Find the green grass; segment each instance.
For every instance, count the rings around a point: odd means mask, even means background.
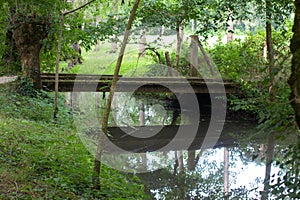
[[[143,187],[135,177],[122,175],[118,172],[103,165],[101,173],[102,191],[96,191],[92,189],[91,179],[93,164],[93,156],[87,151],[77,135],[73,120],[68,110],[61,105],[57,123],[53,123],[52,117],[53,111],[52,94],[43,93],[33,97],[22,96],[12,90],[11,87],[0,85],[0,199],[144,199]],[[62,103],[64,97],[60,97]]]
[[[116,64],[118,57],[118,53],[109,53],[110,47],[110,43],[103,43],[98,46],[95,50],[87,52],[83,52],[83,60],[84,58],[83,64],[76,66],[74,70],[78,73],[87,74],[113,74]],[[144,74],[149,70],[147,66],[153,62],[152,57],[148,56],[140,57],[139,59],[138,52],[138,45],[134,44],[128,44],[124,55],[123,60],[120,71],[120,75],[127,76],[140,76]]]

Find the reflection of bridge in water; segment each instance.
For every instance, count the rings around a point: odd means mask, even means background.
[[[119,76],[116,92],[164,93],[171,93],[169,87],[176,88],[176,98],[171,100],[168,104],[170,110],[178,110],[184,115],[191,117],[195,116],[193,105],[191,101],[191,95],[196,95],[198,102],[200,113],[200,120],[199,124],[193,125],[178,125],[156,126],[109,127],[108,130],[110,137],[109,139],[117,146],[127,151],[138,153],[145,152],[150,152],[163,149],[163,151],[180,150],[194,150],[204,148],[232,146],[236,145],[236,140],[232,134],[242,134],[256,126],[250,121],[240,120],[235,117],[232,120],[232,111],[230,117],[226,116],[225,123],[221,116],[219,120],[217,115],[212,118],[212,101],[218,101],[218,105],[220,110],[224,109],[224,99],[217,97],[239,93],[239,86],[229,81],[195,78],[161,77],[142,77],[136,78]],[[109,75],[59,74],[59,92],[109,92],[113,76]],[[45,90],[54,91],[55,74],[42,74],[42,84]],[[186,90],[187,84],[191,86],[194,90]],[[97,137],[98,133],[87,133]],[[187,146],[185,141],[189,140],[191,144]],[[178,131],[185,132],[178,135]],[[111,152],[115,150],[105,149]],[[173,145],[168,145],[171,141]]]
[[[241,136],[247,134],[247,132],[255,127],[254,121],[229,121],[225,123],[221,135],[220,130],[214,129],[208,134],[207,132],[209,124],[209,122],[200,122],[198,127],[196,137],[194,134],[194,127],[191,127],[192,132],[186,131],[178,137],[176,135],[180,126],[187,130],[189,129],[189,125],[150,126],[140,127],[109,127],[108,130],[112,137],[110,140],[119,147],[125,150],[137,153],[146,152],[150,152],[163,149],[163,151],[188,150],[195,150],[208,148],[229,147],[236,146],[238,142],[237,135]],[[193,141],[188,149],[185,145],[185,140],[189,140]],[[170,147],[166,146],[171,142],[173,143]],[[154,132],[156,135],[152,136]],[[205,145],[203,143],[205,138]],[[110,151],[112,150],[108,149],[106,150]],[[151,136],[153,137],[146,137]]]

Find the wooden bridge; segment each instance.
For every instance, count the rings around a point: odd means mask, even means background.
[[[208,79],[203,79],[194,77],[190,78],[170,77],[124,77],[120,76],[117,85],[116,92],[171,92],[167,87],[176,88],[176,92],[181,93],[207,93],[224,93],[224,87],[227,94],[237,93],[239,88],[238,85],[226,80]],[[80,74],[59,74],[59,92],[109,92],[113,76],[111,75],[102,75]],[[55,74],[45,73],[41,75],[42,85],[44,89],[50,91],[54,91],[55,85]],[[187,90],[187,86],[191,86],[194,90]]]
[[[187,115],[194,110],[189,100],[191,93],[195,93],[198,99],[198,103],[201,111],[201,121],[195,135],[195,130],[189,131],[188,125],[183,125],[186,128],[185,133],[179,137],[175,137],[179,129],[182,125],[155,126],[119,127],[109,127],[108,130],[111,136],[110,141],[123,150],[134,152],[147,152],[156,151],[167,146],[167,150],[193,150],[203,148],[202,144],[205,138],[206,143],[205,148],[228,146],[236,145],[236,139],[232,137],[231,133],[241,134],[245,131],[250,130],[249,126],[254,127],[253,122],[248,126],[243,123],[229,121],[226,117],[225,125],[220,136],[220,130],[214,130],[212,135],[206,136],[209,125],[211,113],[211,99],[219,96],[218,94],[224,95],[224,91],[228,95],[240,92],[237,84],[225,80],[205,79],[193,77],[189,78],[171,77],[125,77],[119,76],[116,92],[151,92],[155,93],[164,92],[172,92],[168,87],[176,88],[176,93],[181,93],[180,97],[185,103],[180,105],[172,104],[172,109],[183,109]],[[109,92],[113,77],[112,75],[71,74],[59,74],[59,92]],[[43,88],[48,91],[54,91],[55,85],[55,74],[41,74],[41,79]],[[98,132],[86,132],[87,137],[97,138]],[[188,147],[183,144],[187,140],[193,140]],[[107,148],[107,151],[113,152],[117,150]],[[168,147],[168,145],[171,141],[176,143]],[[154,133],[158,133],[153,136],[148,137]]]

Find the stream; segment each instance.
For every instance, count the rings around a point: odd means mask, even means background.
[[[145,185],[145,189],[154,199],[184,199],[208,199],[223,199],[225,191],[229,199],[259,199],[263,190],[266,164],[266,155],[268,136],[259,130],[255,117],[248,113],[234,112],[227,109],[226,119],[212,117],[210,102],[203,96],[197,98],[201,98],[200,114],[196,120],[191,118],[188,114],[193,113],[193,109],[182,105],[178,106],[177,99],[169,95],[146,94],[148,95],[117,93],[112,104],[112,110],[109,123],[108,134],[103,142],[104,146],[101,162],[124,173],[135,173]],[[91,93],[68,93],[68,103],[73,109],[79,136],[86,147],[91,153],[95,153],[101,129],[101,121],[105,106],[105,99],[107,94]],[[284,151],[296,141],[296,134],[287,135],[279,132],[275,137],[274,160],[281,160]],[[276,183],[279,168],[272,164],[271,175],[271,185]],[[174,111],[180,110],[179,114]]]

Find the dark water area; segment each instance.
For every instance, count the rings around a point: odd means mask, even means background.
[[[149,199],[227,199],[249,199],[261,199],[261,192],[263,191],[266,166],[266,159],[268,144],[268,134],[259,130],[255,115],[247,112],[230,110],[225,99],[219,96],[201,95],[195,96],[200,108],[195,108],[189,97],[182,95],[176,98],[171,95],[131,95],[120,93],[115,96],[112,106],[112,113],[109,124],[108,135],[104,142],[104,152],[102,158],[103,163],[125,173],[136,174],[145,186],[145,192],[149,194]],[[86,147],[91,153],[95,152],[98,139],[101,133],[101,114],[103,114],[104,106],[101,96],[96,93],[89,96],[77,94],[76,103],[80,110],[77,120],[79,136]],[[296,142],[297,134],[276,133],[274,147],[274,160],[282,160],[284,156],[283,152],[287,150],[291,144]],[[271,185],[276,183],[280,169],[273,163],[271,169]],[[213,100],[217,106],[213,107]],[[269,198],[276,199],[276,195]]]

